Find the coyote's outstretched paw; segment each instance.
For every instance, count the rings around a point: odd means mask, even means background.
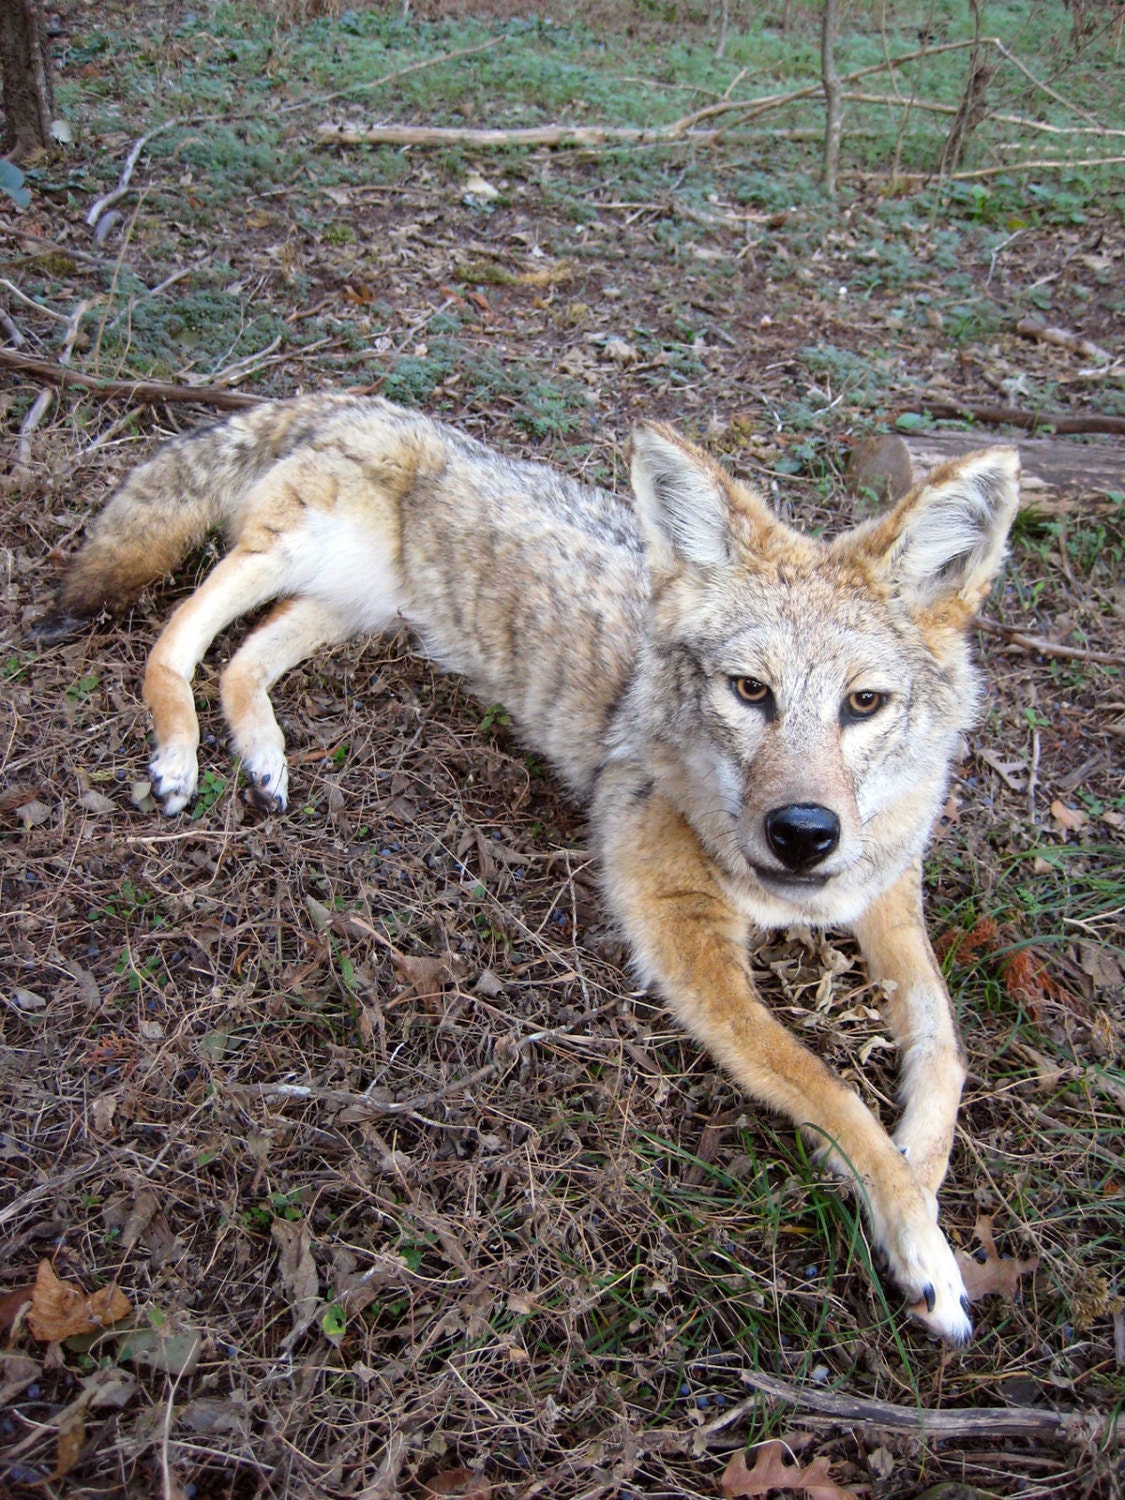
[[[194,798],[198,783],[198,766],[194,746],[172,742],[161,746],[152,757],[149,767],[152,791],[166,815],[171,816],[183,810]]]
[[[282,813],[286,810],[288,801],[288,766],[283,747],[277,748],[269,747],[242,758],[242,767],[248,778],[247,799],[254,806],[271,813]]]
[[[928,1217],[904,1226],[881,1242],[890,1274],[909,1297],[911,1314],[937,1336],[954,1345],[963,1345],[971,1339],[973,1331],[967,1294],[959,1267],[944,1235]]]

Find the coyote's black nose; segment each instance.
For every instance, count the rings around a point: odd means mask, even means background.
[[[816,864],[830,854],[838,845],[841,825],[835,813],[822,805],[801,803],[788,805],[771,811],[765,816],[765,832],[771,850],[789,871],[800,872]]]

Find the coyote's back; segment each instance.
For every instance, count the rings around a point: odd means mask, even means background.
[[[535,464],[510,461],[446,427],[373,398],[313,397],[265,406],[164,448],[116,492],[65,578],[41,636],[51,641],[103,607],[121,608],[215,528],[230,549],[172,618],[150,655],[144,691],[154,721],[153,790],[168,814],[180,811],[196,792],[199,733],[190,679],[215,636],[239,617],[272,605],[221,674],[222,707],[257,804],[281,812],[287,804],[289,766],[268,693],[281,674],[321,646],[406,620],[435,660],[468,676],[485,701],[502,703],[575,791],[587,799],[608,902],[627,937],[639,972],[751,1094],[810,1130],[832,1164],[860,1178],[875,1243],[930,1328],[956,1342],[970,1334],[962,1277],[935,1219],[965,1070],[947,995],[922,924],[921,855],[945,793],[953,750],[973,719],[978,684],[969,644],[970,624],[1000,565],[1019,490],[1015,451],[988,449],[937,470],[885,516],[825,542],[781,524],[762,497],[665,427],[642,428],[633,438],[632,502]],[[790,924],[845,924],[856,934],[903,1058],[903,1110],[893,1141],[857,1096],[780,1026],[756,997],[745,947],[755,929]]]

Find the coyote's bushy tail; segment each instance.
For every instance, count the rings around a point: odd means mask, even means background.
[[[338,404],[339,397],[319,396],[261,405],[214,426],[171,440],[124,481],[89,527],[85,544],[67,566],[50,613],[32,629],[37,638],[48,643],[65,638],[103,610],[121,611],[131,604],[148,584],[168,575],[214,530],[234,531],[246,495],[256,480],[308,433],[309,426]]]

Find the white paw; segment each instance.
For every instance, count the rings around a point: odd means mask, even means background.
[[[285,812],[288,800],[288,766],[283,745],[277,746],[260,746],[242,757],[242,767],[249,779],[248,797],[253,804],[269,812]]]
[[[959,1267],[943,1233],[929,1218],[919,1218],[917,1222],[901,1225],[879,1244],[887,1258],[890,1274],[906,1293],[911,1303],[910,1312],[934,1334],[955,1345],[967,1344],[972,1335],[969,1301]]]
[[[194,798],[198,783],[198,765],[194,745],[172,741],[158,748],[150,762],[149,769],[152,791],[166,815],[171,816],[183,810]]]

